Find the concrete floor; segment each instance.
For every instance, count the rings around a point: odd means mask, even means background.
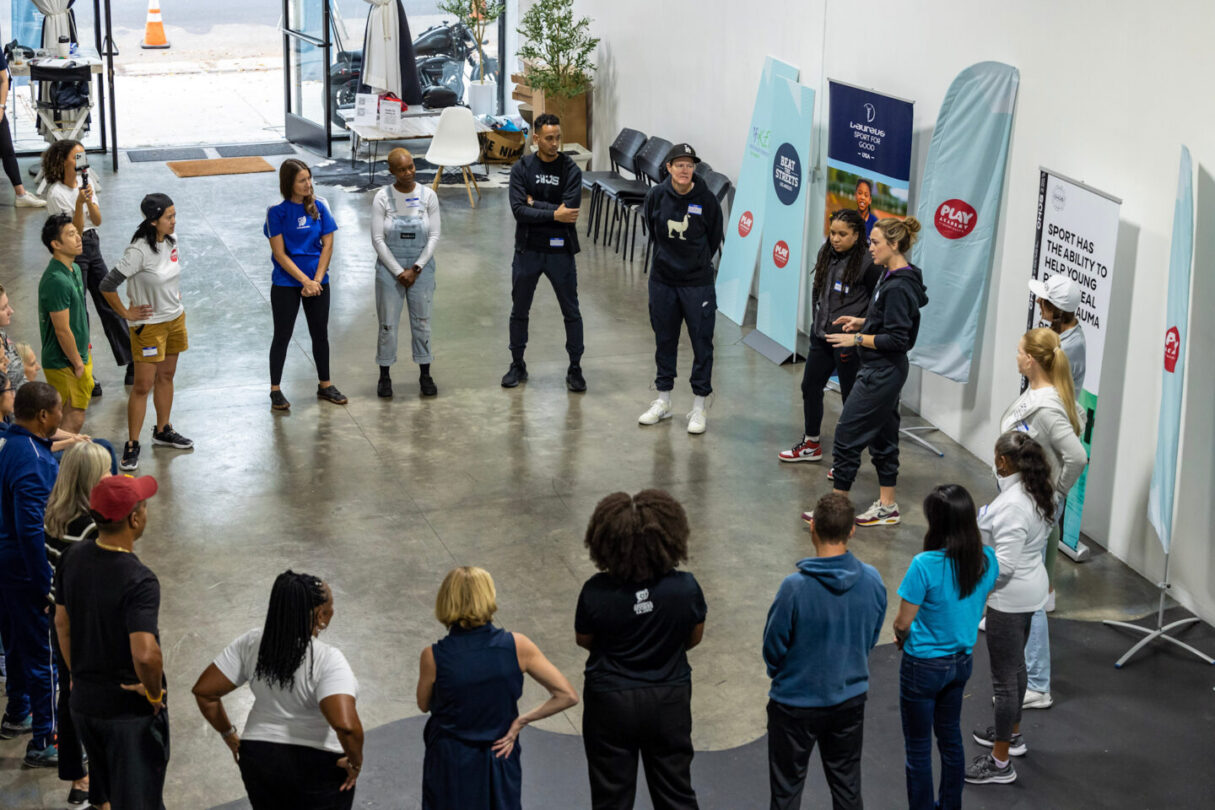
[[[269,256],[260,228],[265,206],[278,201],[274,174],[178,179],[162,164],[128,164],[117,175],[103,174],[102,252],[115,262],[139,219],[138,202],[146,191],[165,191],[176,201],[191,349],[180,362],[173,424],[197,444],[185,453],[146,446],[139,473],[156,475],[162,488],[150,507],[151,526],[137,550],[162,581],[161,636],[170,688],[173,742],[165,804],[200,809],[242,796],[242,783],[226,749],[195,709],[187,690],[212,657],[239,633],[261,624],[273,576],[288,567],[321,575],[334,587],[337,615],[325,638],[344,650],[361,682],[358,709],[367,728],[417,714],[413,698],[418,652],[444,632],[432,617],[433,598],[443,574],[455,564],[482,564],[497,578],[501,625],[529,635],[577,686],[586,654],[573,644],[573,609],[582,582],[594,572],[581,543],[586,521],[598,499],[611,491],[665,487],[685,503],[693,529],[690,563],[710,604],[705,641],[693,654],[695,741],[701,750],[739,746],[763,734],[767,683],[759,650],[767,608],[780,580],[812,548],[798,513],[829,488],[825,465],[781,465],[774,456],[800,434],[800,366],[777,367],[741,344],[741,329],[719,316],[708,433],[689,437],[680,418],[642,430],[635,419],[652,398],[652,343],[643,270],[589,243],[579,258],[588,394],[566,392],[562,321],[555,300],[542,284],[533,311],[528,384],[510,392],[497,385],[510,359],[506,348],[512,221],[503,191],[492,191],[471,211],[462,188],[445,187],[433,339],[438,399],[420,400],[405,337],[391,402],[375,398],[373,252],[367,231],[371,194],[327,194],[338,223],[331,320],[334,380],[351,399],[347,408],[318,403],[306,330],[301,317],[283,383],[294,409],[283,416],[268,409]],[[911,444],[902,449],[901,526],[858,531],[852,550],[881,571],[892,596],[924,533],[919,501],[935,483],[960,480],[982,504],[996,494],[989,465],[938,434],[943,460]],[[1087,618],[1140,616],[1155,605],[1151,585],[1101,550],[1083,567],[1060,558],[1058,617]],[[10,336],[36,343],[36,283],[48,257],[39,240],[40,213],[14,209],[0,197],[0,278],[17,312]],[[0,743],[0,807],[59,807],[67,790],[54,774],[20,769],[24,742]],[[106,393],[90,410],[85,431],[120,443],[125,436],[125,393],[106,347],[98,347],[95,372]],[[678,415],[690,406],[690,350],[684,341],[674,401]],[[577,734],[581,716],[578,707],[541,724],[549,730]],[[866,467],[854,491],[861,508],[876,497],[876,479]],[[249,707],[249,692],[242,689],[227,702],[238,724]],[[838,395],[827,395],[827,436],[839,412]],[[529,683],[522,704],[530,708],[543,696]],[[395,752],[368,750],[367,757],[390,761]]]

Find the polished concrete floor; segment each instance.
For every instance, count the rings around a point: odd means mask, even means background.
[[[274,174],[178,179],[162,164],[127,164],[119,174],[102,173],[102,252],[114,263],[139,219],[138,202],[147,191],[167,192],[176,202],[191,347],[180,362],[172,424],[197,442],[191,453],[146,446],[140,471],[161,481],[138,552],[162,581],[161,638],[170,688],[173,743],[165,803],[172,808],[201,808],[240,797],[243,790],[229,753],[194,708],[188,689],[213,656],[239,633],[261,624],[273,576],[288,567],[320,575],[334,586],[337,614],[325,638],[343,649],[360,681],[359,711],[367,728],[413,715],[418,652],[444,632],[432,617],[433,596],[444,573],[458,563],[484,565],[498,581],[501,625],[529,635],[577,686],[586,653],[574,645],[573,610],[581,583],[594,572],[581,542],[586,522],[597,500],[611,491],[664,487],[683,501],[693,526],[690,562],[710,605],[705,640],[693,653],[695,742],[701,750],[740,746],[762,734],[767,685],[760,652],[765,613],[780,580],[812,548],[798,513],[829,488],[825,465],[783,465],[775,457],[800,434],[800,366],[777,367],[741,344],[741,329],[719,316],[708,433],[690,437],[680,419],[641,429],[635,419],[652,398],[653,351],[643,270],[589,243],[579,258],[588,393],[566,392],[562,321],[555,300],[542,283],[532,314],[529,383],[509,392],[497,384],[508,363],[509,268],[513,226],[504,191],[489,192],[473,211],[461,188],[445,187],[433,339],[438,399],[421,400],[405,337],[391,402],[375,398],[373,252],[367,230],[371,194],[328,193],[340,229],[333,268],[333,379],[351,399],[345,408],[317,402],[307,334],[301,317],[283,384],[294,406],[286,416],[268,408],[269,256],[260,228],[265,206],[278,200]],[[881,571],[892,596],[924,532],[919,500],[937,482],[963,482],[982,504],[996,493],[989,465],[938,434],[944,459],[909,444],[902,449],[902,526],[858,531],[852,550]],[[1142,615],[1154,605],[1154,588],[1108,554],[1080,567],[1061,558],[1057,616],[1090,618]],[[48,257],[39,240],[40,213],[12,208],[0,195],[0,277],[17,312],[10,336],[36,343],[36,284]],[[23,743],[0,743],[0,807],[59,807],[67,790],[54,774],[20,769]],[[106,393],[90,410],[85,431],[120,443],[125,436],[125,391],[105,346],[98,346],[95,372]],[[684,341],[675,396],[677,414],[690,407],[690,352]],[[541,724],[551,731],[578,733],[578,707]],[[861,508],[877,496],[871,467],[854,487]],[[247,689],[227,701],[238,723],[251,703]],[[838,395],[828,394],[827,434],[839,412]],[[522,704],[538,704],[542,691],[529,683]],[[391,761],[395,751],[368,749],[366,757]]]

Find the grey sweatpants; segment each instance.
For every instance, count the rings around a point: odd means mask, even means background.
[[[376,364],[382,366],[391,366],[397,359],[398,335],[402,312],[407,302],[412,340],[411,348],[413,361],[421,365],[433,362],[430,344],[432,307],[435,288],[435,267],[433,262],[428,262],[412,286],[407,288],[396,279],[388,268],[377,261],[375,285],[376,308],[379,327],[377,343]]]

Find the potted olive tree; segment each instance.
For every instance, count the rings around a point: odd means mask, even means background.
[[[591,89],[593,72],[597,69],[592,57],[600,40],[588,34],[591,21],[589,17],[574,18],[573,0],[537,0],[523,15],[518,30],[523,41],[517,53],[523,63],[527,86],[531,89],[534,114],[544,112],[556,114],[562,120],[563,138],[568,143],[579,143],[589,148],[587,124],[587,92]]]
[[[506,3],[496,0],[441,0],[437,5],[438,9],[457,18],[469,31],[475,40],[478,57],[478,63],[468,88],[468,103],[474,115],[495,114],[497,110],[498,83],[493,77],[486,78],[486,56],[484,50],[487,29],[503,15]]]

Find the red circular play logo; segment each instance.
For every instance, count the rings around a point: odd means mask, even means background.
[[[178,253],[176,248],[172,249],[170,257],[172,262],[178,262]]]
[[[753,225],[753,214],[749,211],[745,211],[740,217],[738,224],[738,232],[741,237],[745,237],[751,232]]]
[[[977,214],[974,208],[965,201],[956,198],[945,201],[938,206],[935,216],[935,227],[941,235],[948,239],[961,239],[973,231],[977,220]]]
[[[1166,331],[1164,365],[1167,372],[1172,373],[1176,373],[1176,366],[1180,356],[1181,340],[1179,330],[1175,325]]]
[[[785,241],[781,240],[776,243],[773,249],[773,261],[778,268],[784,268],[788,262],[790,253],[789,248]]]

